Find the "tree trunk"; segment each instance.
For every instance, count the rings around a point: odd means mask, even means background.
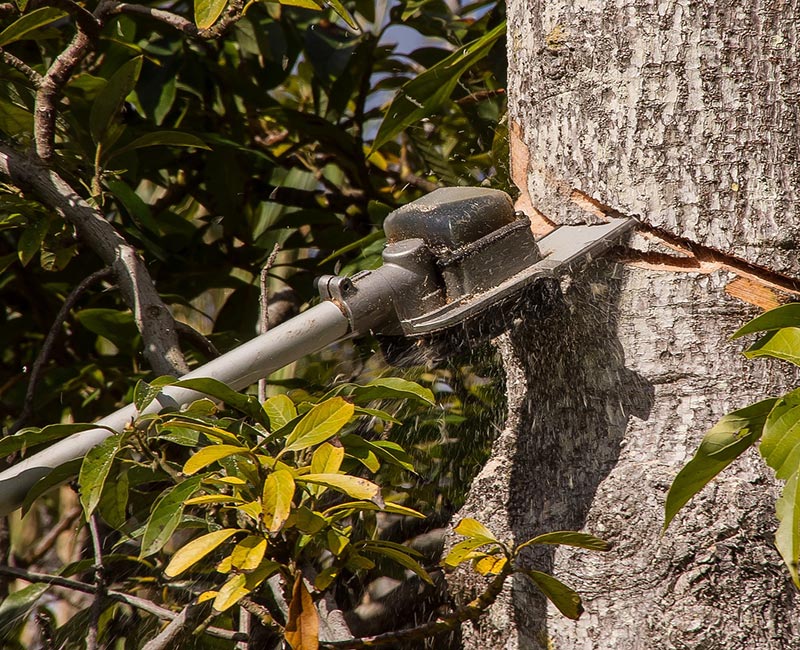
[[[539,231],[558,223],[588,221],[615,213],[637,216],[643,224],[622,255],[595,262],[571,280],[562,309],[543,323],[529,322],[499,341],[508,376],[509,416],[488,463],[474,483],[462,516],[475,516],[501,536],[519,542],[551,529],[583,529],[614,543],[608,554],[553,548],[526,556],[530,567],[551,571],[583,596],[586,613],[576,623],[547,608],[535,588],[518,575],[482,623],[463,627],[466,648],[723,648],[730,649],[800,648],[796,592],[773,545],[775,484],[755,451],[751,451],[690,503],[666,533],[662,533],[664,499],[673,477],[692,455],[705,431],[726,412],[787,388],[797,379],[789,365],[744,359],[728,337],[757,310],[740,298],[766,307],[797,290],[798,259],[800,174],[797,101],[800,79],[797,3],[655,2],[648,0],[547,3],[535,0],[509,0],[509,122],[514,176],[521,190],[520,207],[535,215]],[[462,574],[453,578],[455,592],[470,590],[469,578]]]

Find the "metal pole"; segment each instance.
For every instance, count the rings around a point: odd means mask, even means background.
[[[237,390],[247,387],[259,379],[304,356],[320,350],[347,337],[350,331],[349,320],[333,302],[325,301],[263,334],[183,376],[181,379],[214,378]],[[139,414],[134,405],[130,404],[96,422],[105,428],[94,428],[69,436],[0,473],[0,516],[8,514],[20,506],[31,487],[53,469],[69,461],[82,457],[90,450],[112,434],[110,430],[119,432]],[[190,403],[203,397],[202,393],[178,387],[165,387],[144,413],[156,413],[168,407],[176,407]]]

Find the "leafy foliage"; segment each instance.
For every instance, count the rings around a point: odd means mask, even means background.
[[[800,561],[800,495],[797,490],[800,473],[800,389],[796,389],[779,398],[770,398],[726,415],[707,433],[693,459],[682,469],[673,482],[666,501],[665,529],[684,505],[720,472],[749,448],[757,443],[760,454],[775,473],[776,478],[785,481],[781,497],[776,502],[776,513],[780,523],[776,536],[776,545],[796,585],[800,587],[798,568]],[[732,338],[736,339],[749,334],[767,332],[743,353],[749,358],[774,357],[800,366],[800,303],[789,303],[766,312],[740,328]]]

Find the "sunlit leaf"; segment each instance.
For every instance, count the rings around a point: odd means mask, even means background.
[[[249,594],[251,590],[246,587],[246,576],[243,574],[238,574],[229,578],[227,582],[220,588],[215,598],[213,605],[213,609],[218,612],[224,612],[244,597]]]
[[[92,424],[54,424],[41,428],[28,428],[21,430],[17,434],[0,439],[0,457],[5,457],[17,451],[24,451],[37,445],[61,439],[73,434],[90,429],[99,428]]]
[[[285,626],[284,638],[293,650],[318,650],[319,644],[319,625],[318,614],[310,594],[304,584],[301,573],[298,572],[294,582],[286,627]]]
[[[176,386],[200,392],[222,401],[231,407],[257,420],[262,420],[262,411],[261,406],[253,396],[242,394],[232,389],[222,382],[212,378],[198,378],[194,379],[184,379],[174,382]]]
[[[496,575],[501,573],[508,563],[508,559],[504,556],[487,555],[476,560],[474,564],[475,571],[482,575]]]
[[[341,466],[344,456],[344,448],[334,446],[328,443],[322,443],[315,451],[312,457],[311,468],[311,472],[316,474],[337,473]]]
[[[486,541],[485,538],[469,538],[454,545],[442,562],[442,565],[448,569],[453,569],[465,562],[474,558],[473,554],[478,548],[494,542]]]
[[[389,399],[415,399],[432,405],[436,403],[432,391],[414,382],[397,377],[385,377],[371,381],[355,389],[352,394],[353,401],[358,404],[364,404],[374,400]]]
[[[425,518],[425,515],[411,508],[390,502],[386,502],[381,505],[376,504],[371,501],[354,501],[335,505],[329,508],[322,513],[324,517],[342,516],[343,511],[347,513],[362,510],[381,511],[419,518]]]
[[[777,401],[777,398],[771,398],[733,412],[725,416],[706,434],[695,455],[681,470],[673,481],[666,499],[664,528],[666,528],[680,509],[696,494],[718,474],[760,438],[767,416]]]
[[[284,524],[290,513],[295,490],[295,479],[289,471],[279,470],[269,474],[264,482],[262,501],[264,524],[270,532],[277,532]]]
[[[212,26],[217,20],[227,5],[227,0],[194,0],[194,9],[195,23],[199,29],[206,29]]]
[[[298,415],[294,403],[289,397],[284,394],[278,394],[267,399],[263,404],[263,408],[269,419],[271,430],[274,432],[286,425]]]
[[[184,474],[191,475],[215,462],[227,457],[237,454],[250,454],[249,448],[235,445],[219,444],[202,448],[186,461],[182,470]]]
[[[527,576],[556,607],[563,615],[576,621],[584,611],[580,596],[575,591],[558,580],[554,577],[548,574],[533,570],[522,569],[522,573]]]
[[[372,482],[362,478],[353,476],[336,474],[308,474],[296,477],[296,481],[300,483],[308,483],[320,485],[338,490],[356,499],[373,499],[379,496],[380,490],[379,486]]]
[[[203,476],[197,476],[182,482],[163,492],[155,503],[151,514],[148,520],[141,542],[140,557],[144,558],[160,550],[169,539],[181,520],[184,510],[184,502],[200,487]]]
[[[355,410],[352,404],[339,397],[335,397],[331,399],[316,405],[307,413],[303,417],[293,431],[287,438],[285,451],[299,451],[318,444],[336,435],[349,422]]]
[[[454,532],[465,537],[476,540],[480,539],[488,542],[497,541],[496,537],[482,524],[473,518],[463,518],[454,528]]]
[[[734,339],[753,333],[764,331],[776,330],[791,327],[800,327],[800,303],[794,302],[770,310],[753,319],[738,330],[731,338]]]
[[[240,529],[228,528],[208,533],[191,541],[177,551],[172,557],[164,572],[169,577],[174,577],[191,567],[202,559],[235,534],[241,532]]]
[[[800,327],[786,327],[778,330],[771,331],[748,348],[743,354],[748,358],[768,356],[788,361],[796,365],[800,365]]]

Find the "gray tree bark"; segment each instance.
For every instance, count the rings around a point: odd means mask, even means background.
[[[485,620],[462,629],[464,647],[522,649],[800,648],[798,596],[773,545],[775,484],[754,449],[701,493],[662,535],[664,499],[672,479],[693,454],[705,431],[727,412],[794,385],[798,377],[788,364],[746,361],[728,337],[758,310],[735,296],[766,306],[797,291],[800,188],[798,92],[800,88],[800,6],[797,2],[757,3],[627,0],[548,3],[537,0],[509,0],[509,114],[513,173],[522,193],[519,206],[535,216],[538,231],[559,223],[593,220],[615,212],[637,216],[643,224],[622,256],[595,262],[571,280],[563,307],[545,322],[528,322],[499,341],[507,373],[509,407],[506,424],[460,515],[481,519],[498,535],[518,543],[548,530],[583,529],[614,543],[606,554],[559,549],[529,554],[530,567],[551,571],[582,594],[586,612],[577,623],[563,618],[523,578],[515,577]],[[477,588],[470,577],[460,573],[452,579],[454,594]]]

